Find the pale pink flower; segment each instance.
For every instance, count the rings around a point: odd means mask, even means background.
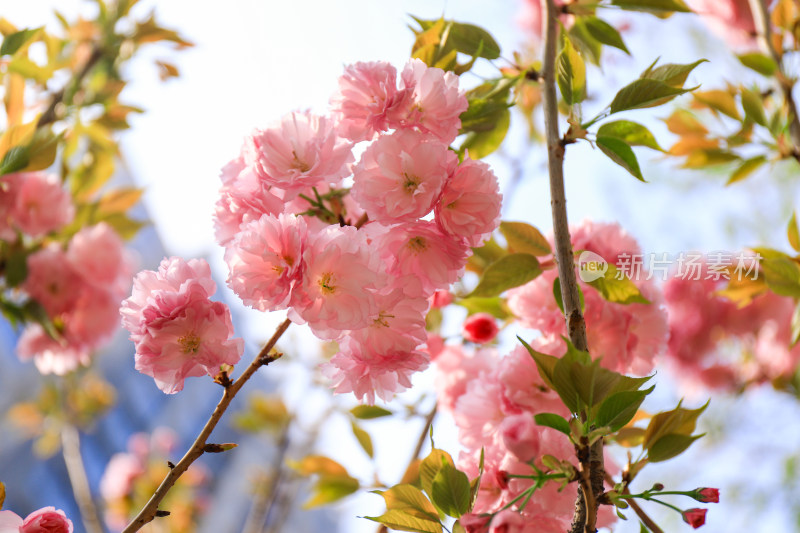
[[[687,0],[689,7],[699,15],[707,26],[730,46],[739,51],[757,48],[756,31],[753,16],[750,7],[749,0]]]
[[[256,130],[246,142],[251,143],[252,149],[245,152],[245,162],[252,167],[259,178],[271,186],[284,190],[291,198],[305,188],[324,184],[336,184],[350,173],[348,165],[353,159],[350,143],[338,137],[334,122],[331,119],[306,112],[292,112],[270,127],[264,130]],[[247,161],[249,155],[254,161]]]
[[[444,340],[440,335],[431,332],[427,332],[427,337],[425,346],[421,348],[423,351],[427,352],[432,360],[434,360],[441,354],[445,347]]]
[[[499,192],[497,178],[486,163],[466,158],[457,168],[455,172],[445,185],[441,198],[435,207],[436,221],[445,232],[465,239],[471,247],[479,247],[488,239],[499,224],[502,197]]]
[[[468,317],[464,322],[462,326],[462,334],[465,339],[471,342],[482,344],[490,342],[497,336],[499,329],[495,317],[487,313],[476,313]]]
[[[99,487],[101,496],[107,501],[118,499],[126,496],[131,493],[134,480],[145,473],[145,466],[142,461],[141,458],[129,453],[117,453],[112,456],[107,464],[100,481]]]
[[[31,513],[23,520],[22,518],[11,511],[0,511],[0,533],[73,533],[73,523],[68,519],[63,511],[55,509],[55,507],[50,506],[42,508]]]
[[[76,212],[70,195],[62,186],[58,177],[38,172],[18,174],[19,183],[15,190],[15,202],[9,214],[12,225],[31,237],[39,237],[56,230],[71,222]]]
[[[48,335],[39,324],[31,324],[24,329],[18,341],[16,351],[21,360],[27,360],[33,358],[36,368],[43,374],[65,375],[81,366],[87,366],[91,361],[90,354],[84,345],[72,343],[65,337],[56,341]]]
[[[376,294],[386,283],[387,278],[379,257],[367,243],[365,234],[353,227],[329,226],[310,238],[303,255],[303,259],[306,265],[301,286],[293,289],[290,316],[296,322],[307,322],[318,337],[331,339],[339,337],[343,330],[354,330],[366,327],[377,317],[379,311]]]
[[[459,518],[459,521],[467,533],[486,533],[488,530],[488,524],[491,517],[490,515],[481,515],[470,513],[468,513]]]
[[[395,394],[411,387],[411,375],[427,368],[429,361],[426,353],[419,351],[400,351],[376,352],[347,337],[340,345],[341,351],[322,367],[323,373],[329,378],[336,393],[353,393],[357,399],[373,404],[376,395],[384,401],[389,402]]]
[[[446,290],[436,290],[431,297],[431,304],[432,308],[441,308],[446,306],[453,302],[454,298],[450,292]]]
[[[535,37],[540,38],[542,34],[543,24],[541,6],[541,0],[524,0],[523,5],[523,10],[519,21],[521,26],[526,30],[532,33]],[[562,22],[566,23],[568,28],[571,25],[573,17],[561,16]],[[564,4],[564,0],[555,0],[555,6],[561,6]]]
[[[79,272],[74,269],[69,262],[65,253],[57,243],[51,244],[29,256],[27,261],[28,275],[21,287],[44,307],[50,317],[54,317],[70,309],[80,294],[85,283]]]
[[[504,446],[519,460],[523,462],[528,462],[539,457],[541,427],[536,424],[531,413],[520,413],[522,414],[508,416],[500,425],[500,432]]]
[[[440,351],[434,355],[436,371],[433,383],[437,393],[437,402],[439,407],[447,411],[452,411],[460,397],[466,393],[468,383],[483,372],[489,372],[496,363],[496,351],[492,349],[482,349],[475,351],[466,351],[461,345],[443,345]],[[429,338],[428,345],[432,342]]]
[[[281,214],[280,216],[264,215],[259,219],[243,225],[239,233],[226,250],[225,259],[230,271],[227,282],[229,286],[242,300],[246,305],[262,311],[272,311],[286,308],[293,286],[301,281],[304,267],[303,256],[308,233],[305,221],[302,217]]]
[[[365,210],[372,220],[384,223],[399,221],[412,221],[430,213],[439,197],[450,170],[458,160],[455,154],[443,143],[431,136],[414,131],[401,130],[389,135],[383,135],[366,149],[353,171],[354,184],[351,190],[353,197]]]
[[[526,520],[519,512],[511,509],[507,509],[501,511],[495,515],[491,522],[490,533],[524,533]]]
[[[412,275],[420,280],[424,294],[428,296],[438,289],[445,289],[458,279],[463,272],[466,260],[471,252],[464,242],[442,233],[434,222],[421,221],[389,227],[385,233],[376,237],[375,244],[382,255],[390,273],[397,276]]]
[[[154,378],[158,387],[164,392],[170,394],[182,390],[185,377],[217,374],[221,364],[233,365],[239,361],[243,350],[243,340],[230,338],[234,331],[227,305],[209,300],[216,287],[210,276],[210,269],[204,260],[185,261],[175,257],[162,260],[158,272],[141,271],[134,280],[133,295],[124,301],[120,311],[125,325],[136,345],[136,369]]]
[[[386,131],[399,121],[398,114],[405,111],[409,90],[397,90],[397,73],[395,68],[387,62],[359,62],[345,67],[344,73],[339,79],[339,90],[331,99],[331,113],[338,118],[340,135],[352,141],[372,140],[377,133]]]
[[[225,182],[220,190],[220,197],[216,204],[214,215],[215,234],[218,243],[224,247],[234,238],[243,224],[257,220],[265,214],[276,215],[280,214],[284,208],[284,203],[282,199],[275,195],[268,185],[259,179],[253,172],[248,170]]]
[[[503,408],[508,414],[523,412],[529,412],[535,414],[542,412],[550,412],[568,416],[568,410],[555,392],[548,388],[539,373],[536,365],[532,357],[524,346],[519,345],[502,359],[502,363],[498,364],[497,377],[503,388]],[[561,355],[563,351],[561,339],[554,336],[534,338],[529,344],[532,348],[542,353],[557,353]]]
[[[123,241],[115,231],[105,221],[93,226],[85,227],[73,236],[68,245],[66,253],[66,258],[70,265],[84,280],[88,284],[111,292],[121,298],[130,288],[133,260],[130,253],[124,247]]]
[[[460,114],[468,109],[468,103],[463,91],[459,91],[459,76],[435,67],[429,67],[419,59],[410,59],[405,66],[401,75],[403,89],[411,91],[410,104],[406,115],[400,125],[405,128],[416,128],[434,135],[449,145],[455,138],[461,126]]]
[[[393,351],[413,351],[426,341],[427,337],[425,327],[425,315],[428,309],[427,299],[423,297],[410,297],[406,295],[402,287],[397,287],[385,293],[378,294],[376,298],[379,311],[377,317],[373,319],[369,326],[350,333],[351,337],[374,352],[385,353]]]

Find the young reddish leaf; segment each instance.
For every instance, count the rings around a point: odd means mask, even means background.
[[[537,256],[546,256],[552,254],[552,250],[548,241],[536,227],[524,222],[514,222],[502,221],[499,228],[506,240],[510,253],[518,252],[531,254]]]
[[[696,91],[692,94],[696,101],[728,116],[736,120],[741,120],[741,115],[738,106],[734,97],[730,90],[711,90],[709,91]]]

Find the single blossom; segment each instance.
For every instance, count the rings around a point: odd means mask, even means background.
[[[689,524],[696,529],[700,527],[705,524],[707,509],[694,508],[682,511],[682,517],[685,522]]]
[[[144,271],[135,276],[132,296],[124,301],[121,310],[123,322],[136,346],[135,369],[154,378],[158,387],[165,393],[171,394],[182,390],[185,378],[217,374],[221,364],[233,365],[239,361],[243,350],[243,339],[231,339],[233,328],[230,312],[226,304],[209,300],[216,287],[210,276],[210,268],[204,260],[185,260],[173,257],[162,260],[158,272]]]
[[[495,318],[488,313],[483,312],[470,315],[464,322],[462,329],[462,334],[467,341],[483,344],[493,341],[499,331]]]
[[[51,506],[42,508],[31,513],[23,520],[22,518],[11,511],[0,511],[0,533],[73,533],[73,523],[62,510],[58,510]]]
[[[72,221],[75,211],[70,194],[65,190],[57,176],[37,172],[17,174],[18,184],[12,188],[15,194],[13,206],[8,214],[12,225],[27,235],[34,237],[40,237],[52,231],[59,229]]]
[[[528,462],[538,458],[539,456],[541,432],[541,426],[537,425],[533,417],[530,413],[521,413],[521,414],[509,416],[500,424],[500,431],[504,445],[516,458],[523,462]]]

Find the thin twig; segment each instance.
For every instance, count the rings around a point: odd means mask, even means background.
[[[95,45],[89,57],[81,69],[75,75],[63,88],[52,95],[49,106],[40,117],[37,123],[37,128],[45,126],[55,122],[61,118],[57,113],[57,106],[62,103],[65,95],[68,88],[76,90],[91,70],[99,61],[103,56],[103,50],[99,45]]]
[[[77,503],[83,524],[87,533],[103,533],[104,529],[96,506],[93,499],[80,448],[80,434],[74,425],[65,422],[61,430],[62,452],[73,494]]]
[[[188,469],[190,465],[204,453],[208,438],[233,399],[241,388],[255,373],[261,367],[267,365],[279,357],[269,355],[272,349],[291,323],[290,319],[285,319],[278,327],[273,335],[239,378],[225,387],[222,397],[206,424],[190,448],[183,457],[167,474],[159,487],[145,506],[122,533],[132,533],[137,531],[156,517],[159,504],[180,476]]]
[[[273,462],[273,470],[272,475],[257,487],[250,512],[241,533],[261,533],[268,518],[276,502],[280,485],[284,477],[284,464],[290,441],[289,436],[290,423],[286,423],[281,432],[277,447],[277,454]]]
[[[749,4],[760,45],[765,52],[774,59],[778,67],[777,79],[783,93],[785,101],[789,111],[789,131],[793,149],[791,155],[800,163],[800,120],[796,104],[792,93],[794,82],[787,76],[784,69],[782,52],[776,49],[773,42],[768,8],[765,0],[749,0]]]
[[[664,533],[663,531],[638,504],[634,499],[625,499],[626,503],[630,506],[645,526],[653,533]],[[605,474],[605,481],[612,487],[616,484],[610,475]],[[627,485],[627,481],[624,481],[626,483],[621,494],[627,495],[631,494],[628,486]],[[623,477],[623,480],[627,479]]]

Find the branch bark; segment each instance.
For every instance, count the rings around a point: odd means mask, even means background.
[[[552,0],[541,0],[543,19],[544,48],[543,67],[541,72],[545,133],[547,144],[555,252],[568,335],[571,342],[579,350],[588,351],[585,323],[581,309],[567,214],[563,170],[565,144],[559,135],[555,69],[559,11]],[[589,456],[581,458],[582,476],[570,533],[594,533],[596,529],[597,500],[603,491],[604,468],[603,463],[603,443],[601,438],[591,447],[580,452]],[[585,487],[591,487],[591,494],[586,493]]]
[[[159,512],[158,506],[165,496],[175,483],[194,461],[203,455],[209,437],[233,399],[242,387],[255,373],[258,369],[271,363],[281,356],[270,356],[270,352],[291,323],[289,319],[285,319],[278,327],[272,336],[240,377],[233,382],[225,385],[223,395],[206,424],[190,448],[179,462],[171,468],[158,488],[145,506],[122,533],[132,533],[137,531],[156,517]]]
[[[61,430],[62,452],[72,490],[78,506],[83,524],[87,533],[103,533],[104,529],[96,506],[93,499],[80,448],[80,435],[76,427],[69,423],[65,423]]]

